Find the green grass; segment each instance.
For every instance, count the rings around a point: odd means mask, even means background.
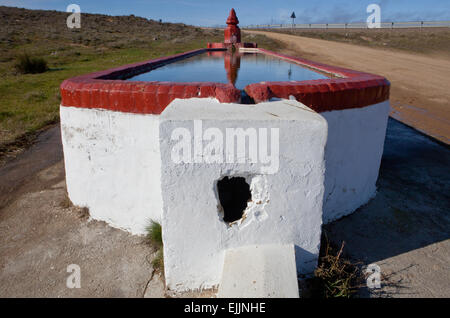
[[[154,248],[156,248],[156,254],[153,260],[152,259],[152,264],[153,268],[157,271],[163,272],[164,266],[163,252],[162,229],[161,225],[155,221],[151,220],[149,224],[146,228],[147,235],[146,236],[147,242]]]
[[[146,236],[147,240],[151,245],[156,247],[158,248],[162,247],[163,243],[162,238],[162,228],[160,224],[152,220],[151,220],[149,225],[146,228],[147,235]]]
[[[63,56],[54,56],[48,57],[50,70],[40,74],[17,74],[13,72],[13,62],[0,64],[0,74],[2,78],[0,85],[0,144],[10,142],[27,132],[33,132],[43,127],[49,123],[58,121],[60,100],[59,86],[63,80],[74,76],[118,66],[138,61],[146,60],[165,55],[179,53],[191,49],[201,47],[201,43],[195,42],[186,45],[169,47],[161,44],[151,48],[139,48],[113,49],[98,52],[94,49],[78,48],[79,54],[70,54],[66,51]]]

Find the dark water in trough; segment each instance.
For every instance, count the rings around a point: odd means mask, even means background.
[[[267,81],[297,81],[321,79],[327,78],[325,75],[278,58],[264,54],[258,53],[250,53],[242,54],[217,51],[215,52],[207,52],[167,64],[146,73],[141,74],[128,79],[130,81],[159,81],[182,82],[206,82],[229,83],[234,84],[236,88],[242,89],[249,84]]]

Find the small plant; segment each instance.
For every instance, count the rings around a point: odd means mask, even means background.
[[[313,289],[312,292],[312,297],[330,298],[334,298],[338,297],[349,298],[355,293],[358,287],[359,279],[361,278],[357,267],[352,263],[342,257],[342,254],[345,243],[343,242],[336,254],[336,249],[331,246],[327,240],[323,255],[319,260],[319,267],[315,270],[312,282]]]
[[[47,61],[42,58],[34,57],[30,57],[27,53],[23,53],[17,57],[17,61],[14,67],[18,70],[17,71],[23,74],[31,73],[32,74],[41,73],[45,72],[49,69],[47,63]]]
[[[152,261],[152,265],[155,271],[159,272],[163,272],[164,270],[164,265],[163,250],[161,247],[157,252],[153,260]]]
[[[154,258],[151,263],[153,267],[156,271],[163,272],[164,266],[163,248],[162,233],[162,229],[161,225],[157,222],[151,220],[149,225],[146,228],[147,235],[146,236],[147,241],[151,246],[156,248],[156,254]]]
[[[151,220],[149,225],[146,228],[147,235],[146,236],[148,242],[154,246],[158,247],[156,248],[161,248],[163,244],[162,239],[162,229],[161,225],[157,222]]]
[[[64,209],[67,209],[73,206],[73,205],[67,193],[67,191],[64,195],[64,197],[60,203],[60,207]]]

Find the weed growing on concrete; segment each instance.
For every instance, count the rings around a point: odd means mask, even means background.
[[[146,228],[146,238],[148,243],[157,250],[155,257],[152,261],[153,268],[157,271],[163,272],[164,266],[163,252],[162,229],[161,225],[157,222],[151,220],[149,225]]]
[[[163,254],[163,250],[161,247],[157,252],[154,259],[152,261],[152,265],[155,271],[160,273],[164,272],[164,263]]]
[[[352,297],[357,290],[361,279],[361,274],[356,265],[344,258],[342,254],[345,243],[344,241],[339,250],[331,245],[326,238],[326,242],[322,241],[322,251],[318,266],[314,273],[314,278],[311,279],[311,297],[328,298],[332,298],[339,297],[348,298]]]
[[[146,227],[146,231],[147,235],[146,236],[148,243],[149,243],[153,246],[157,247],[158,249],[162,247],[163,244],[162,239],[162,229],[161,225],[157,222],[151,220],[149,225]]]

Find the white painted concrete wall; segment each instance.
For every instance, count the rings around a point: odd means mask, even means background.
[[[317,114],[296,101],[277,101],[255,105],[220,104],[214,99],[175,100],[161,116],[132,114],[101,110],[61,106],[61,124],[68,194],[74,204],[88,207],[92,217],[135,234],[143,234],[150,219],[162,221],[165,244],[166,276],[169,287],[176,290],[213,286],[219,283],[225,249],[251,244],[296,244],[298,272],[311,272],[316,265],[319,246],[323,199],[323,223],[329,222],[351,213],[373,197],[382,154],[389,110],[389,101],[362,108],[328,112]],[[280,172],[271,176],[258,164],[204,166],[200,170],[194,165],[183,166],[171,165],[167,152],[170,145],[170,130],[176,126],[190,127],[194,119],[203,119],[204,127],[280,127]],[[246,177],[251,187],[256,204],[249,205],[244,223],[228,227],[217,215],[216,181],[225,175],[238,175]],[[323,163],[322,142],[327,139]],[[328,124],[328,136],[323,136],[323,130]],[[163,220],[163,194],[166,214]],[[160,142],[164,149],[161,162]],[[160,134],[160,118],[164,121]]]
[[[157,138],[159,131],[159,116],[128,114],[103,110],[86,109],[61,106],[61,118],[69,194],[80,205],[89,205],[94,218],[98,217],[116,226],[130,231],[135,234],[142,234],[142,219],[145,215],[157,220],[161,219],[162,207],[159,183],[159,159],[159,146]],[[376,185],[383,148],[389,110],[389,100],[382,103],[361,108],[320,113],[328,121],[329,133],[326,150],[326,165],[324,215],[324,224],[349,214],[370,200],[376,193]],[[132,211],[141,211],[142,216],[132,221],[127,217],[110,217],[110,213],[118,215],[122,213],[112,211],[122,206],[122,203],[101,207],[101,201],[92,206],[93,201],[97,201],[88,190],[86,183],[97,189],[95,193],[111,191],[107,197],[122,197],[137,198],[139,202],[126,204]],[[120,185],[111,189],[97,190],[104,186],[105,182],[114,184],[118,182],[115,178],[120,172],[125,176],[123,184],[132,185],[131,174],[138,175],[137,182],[152,184],[152,189],[158,189],[144,194],[141,190],[123,190]],[[122,157],[115,158],[120,140],[140,138],[143,144],[130,149],[130,159],[124,154],[125,148],[118,150]],[[109,142],[110,152],[101,153],[101,158],[109,158],[102,163],[82,159],[90,157],[92,152],[99,154],[98,147],[105,149]],[[99,178],[101,169],[109,169],[115,171]],[[105,166],[112,160],[116,160],[115,164],[118,170]],[[136,168],[141,167],[141,173],[131,169],[131,163],[137,161],[138,165],[133,164]],[[96,169],[96,163],[99,171],[94,171],[95,181],[87,171]],[[146,132],[147,138],[142,134],[133,136],[137,131]],[[142,179],[144,175],[153,176],[147,181]],[[128,125],[131,129],[120,128],[121,125]],[[74,149],[73,138],[79,145]],[[109,123],[116,124],[114,131]],[[144,162],[147,157],[152,163]],[[108,137],[102,132],[108,131]],[[140,207],[129,207],[136,204]],[[119,169],[122,164],[124,170]],[[139,222],[133,226],[133,222]]]
[[[163,219],[163,236],[166,285],[171,289],[178,291],[216,286],[220,281],[225,250],[248,245],[273,244],[295,244],[297,272],[310,273],[316,268],[320,244],[325,167],[324,156],[327,132],[327,125],[324,118],[296,101],[283,101],[263,103],[255,105],[221,104],[214,100],[200,99],[176,100],[161,114],[160,135],[162,166],[162,190],[164,206]],[[171,152],[177,141],[171,140],[172,132],[181,126],[193,131],[193,121],[202,119],[203,130],[213,127],[225,133],[226,128],[279,128],[279,170],[272,174],[266,172],[261,163],[224,163],[220,164],[190,163],[174,163],[171,159]],[[243,176],[251,186],[253,198],[246,211],[245,220],[230,226],[221,219],[216,183],[225,176]]]
[[[76,205],[89,208],[92,218],[105,221],[112,226],[126,230],[134,234],[145,234],[145,228],[150,219],[161,220],[162,202],[160,180],[159,116],[151,115],[140,115],[93,109],[87,109],[61,106],[60,111],[62,135],[68,193],[70,199]]]
[[[378,178],[380,164],[382,156],[390,106],[389,100],[381,103],[361,108],[341,110],[321,113],[328,123],[328,138],[325,155],[326,165],[324,211],[323,210],[324,223],[328,223],[353,212],[358,208],[368,202],[376,193],[376,182]]]

